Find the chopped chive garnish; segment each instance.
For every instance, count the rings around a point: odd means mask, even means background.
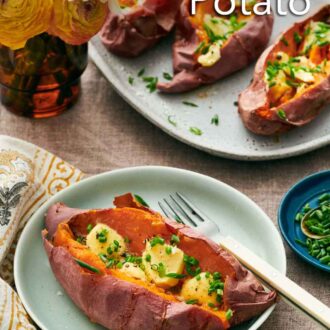
[[[86,242],[86,238],[82,236],[78,236],[76,239],[77,242],[81,244],[85,244]]]
[[[165,267],[163,263],[159,263],[158,266],[158,271],[159,275],[161,278],[165,277],[166,273],[166,271]]]
[[[202,41],[196,49],[194,53],[197,54],[203,49],[205,45],[205,41]]]
[[[77,263],[80,266],[88,270],[98,274],[101,274],[100,270],[82,261],[78,259],[74,259]]]
[[[171,81],[173,78],[174,77],[170,74],[166,72],[164,72],[163,75],[164,79]]]
[[[107,241],[108,230],[106,229],[102,229],[101,231],[96,234],[96,236],[97,240],[101,243],[106,243]]]
[[[305,241],[304,243],[303,241],[299,239],[295,239],[295,242],[304,247],[308,246],[307,245]]]
[[[328,193],[326,193],[324,194],[319,197],[319,201],[321,202],[328,201],[330,200],[330,194]]]
[[[295,221],[299,222],[303,219],[303,215],[301,213],[297,213],[295,219]]]
[[[87,232],[90,233],[92,231],[93,227],[93,225],[92,224],[88,224],[87,227]]]
[[[196,107],[198,107],[198,105],[192,102],[187,101],[183,101],[182,103],[187,106]]]
[[[215,125],[216,126],[220,125],[219,124],[219,117],[217,114],[213,116],[211,120],[211,124]]]
[[[166,277],[178,279],[182,279],[186,277],[187,276],[183,274],[173,273],[169,273],[165,275],[167,276]]]
[[[280,40],[285,46],[289,46],[289,44],[288,40],[284,37],[283,36]]]
[[[201,270],[199,266],[199,261],[195,258],[191,256],[185,255],[184,256],[184,261],[186,270],[189,275],[194,277],[201,273]]]
[[[172,254],[172,248],[169,246],[168,245],[165,249],[167,255],[168,253],[168,255]]]
[[[229,320],[231,319],[233,315],[233,311],[230,309],[229,308],[226,312],[226,319]]]
[[[157,236],[153,238],[150,242],[151,247],[153,247],[157,245],[158,244],[163,245],[165,244],[165,240],[162,238]]]
[[[170,239],[171,244],[176,245],[180,243],[180,238],[176,235],[173,234],[171,237],[171,241]]]
[[[128,81],[130,85],[133,85],[134,81],[134,78],[131,76],[129,76]]]
[[[140,196],[136,194],[135,193],[134,197],[138,202],[144,206],[149,208],[149,206],[145,200]]]
[[[143,80],[146,84],[146,88],[149,89],[149,92],[152,93],[156,91],[158,82],[158,77],[143,77]]]
[[[107,263],[106,264],[106,268],[110,268],[115,265],[116,262],[115,259],[111,258],[109,258]]]
[[[100,252],[99,256],[101,260],[105,263],[109,260],[108,259],[106,255],[107,254],[101,253]]]
[[[298,88],[301,84],[302,83],[298,83],[290,80],[286,80],[286,84],[291,87]]]
[[[116,268],[121,269],[123,267],[123,263],[122,262],[118,262],[116,265]]]
[[[192,304],[197,304],[198,303],[198,299],[189,299],[191,300],[187,300],[186,303],[187,304],[194,305]]]
[[[152,264],[151,267],[152,270],[157,271],[158,271],[158,265],[156,264]]]
[[[177,124],[173,117],[174,116],[169,115],[167,118],[169,123],[175,127],[177,126]]]
[[[149,254],[147,254],[145,258],[145,259],[147,262],[151,262],[151,255]]]
[[[189,131],[195,135],[200,136],[203,134],[202,130],[196,127],[190,127]]]
[[[279,109],[277,112],[278,117],[283,120],[286,120],[287,119],[285,111],[283,109]]]
[[[138,77],[142,77],[143,76],[145,72],[145,68],[143,68],[138,72],[137,76],[138,74]]]
[[[300,44],[302,40],[302,38],[296,31],[294,34],[294,39],[297,44]]]

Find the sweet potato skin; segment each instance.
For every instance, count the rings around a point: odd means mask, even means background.
[[[160,235],[168,240],[174,232],[180,237],[180,248],[188,254],[198,259],[203,270],[207,269],[211,272],[220,271],[225,280],[224,301],[226,308],[231,308],[234,312],[234,316],[230,321],[230,325],[235,325],[258,315],[273,304],[276,299],[276,292],[266,293],[254,276],[240,265],[237,260],[213,242],[197,233],[190,228],[163,218],[160,214],[143,209],[139,204],[134,209],[134,201],[127,199],[127,195],[115,200],[119,208],[104,210],[87,210],[83,212],[79,209],[75,215],[72,210],[62,204],[57,204],[50,208],[46,218],[46,228],[52,229],[52,219],[58,223],[62,213],[63,217],[61,227],[65,222],[74,235],[86,235],[87,224],[103,223],[107,224],[124,236],[130,239],[129,252],[141,254],[144,247],[144,240],[155,235]],[[67,248],[53,244],[51,233],[43,232],[44,244],[53,271],[57,279],[75,303],[91,320],[111,329],[143,329],[148,323],[148,329],[222,329],[228,328],[228,322],[196,306],[174,301],[167,300],[145,288],[118,278],[110,274],[104,275],[93,274],[80,269]],[[69,219],[68,212],[73,214]],[[125,207],[126,202],[130,207]]]
[[[125,14],[110,13],[105,24],[100,33],[101,40],[108,50],[117,55],[127,57],[134,57],[139,55],[156,44],[162,38],[168,34],[173,28],[175,24],[175,20],[180,4],[182,0],[146,0],[132,12]]]
[[[171,82],[158,84],[159,91],[166,93],[177,93],[186,92],[196,88],[202,85],[210,84],[246,67],[252,62],[257,59],[267,46],[272,32],[274,19],[273,15],[256,16],[251,19],[244,28],[234,33],[221,51],[221,57],[219,61],[211,67],[203,67],[196,61],[195,52],[200,43],[196,30],[189,19],[190,13],[190,0],[183,0],[180,9],[176,33],[176,40],[173,46],[173,65],[175,76]]]
[[[193,329],[204,329],[219,330],[227,328],[218,317],[196,307],[184,303],[167,301],[137,285],[119,279],[111,275],[101,276],[82,272],[80,268],[66,249],[62,247],[55,247],[44,237],[44,245],[48,255],[51,267],[55,276],[70,297],[79,308],[89,317],[91,321],[100,324],[109,329],[115,330],[124,329],[130,330],[151,329],[166,329],[170,330]]]
[[[239,99],[239,113],[246,128],[256,134],[267,136],[286,132],[292,128],[304,126],[314,120],[321,111],[324,105],[330,103],[330,75],[319,84],[308,90],[304,94],[289,101],[278,107],[270,108],[269,103],[267,84],[264,80],[264,76],[267,64],[272,55],[280,51],[286,51],[291,55],[294,51],[292,48],[294,44],[294,33],[299,31],[305,25],[312,20],[323,20],[330,17],[330,5],[327,5],[314,15],[288,29],[276,42],[265,51],[258,61],[256,66],[253,80],[249,87],[240,94]],[[280,109],[284,110],[286,114],[286,119],[281,119],[277,114]],[[286,45],[281,41],[283,37],[288,40],[289,45]],[[267,116],[260,116],[260,112],[268,110]]]

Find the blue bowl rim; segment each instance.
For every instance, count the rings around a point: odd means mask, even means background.
[[[327,272],[330,272],[330,266],[323,265],[319,263],[311,256],[307,252],[305,254],[298,250],[289,237],[283,227],[283,219],[281,215],[284,213],[284,205],[289,197],[293,194],[296,189],[307,182],[307,181],[311,181],[317,177],[324,175],[330,175],[330,170],[325,170],[310,175],[300,180],[292,186],[290,188],[285,194],[282,198],[278,210],[278,224],[282,235],[285,239],[287,243],[293,251],[297,253],[299,257],[300,257],[307,262],[320,269]]]

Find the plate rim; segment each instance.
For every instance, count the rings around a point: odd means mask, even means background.
[[[26,310],[36,324],[42,329],[47,329],[47,328],[30,307],[25,295],[21,288],[19,279],[21,275],[19,274],[20,266],[19,262],[23,247],[23,240],[30,227],[44,214],[46,209],[61,195],[79,188],[79,186],[84,185],[104,177],[109,176],[124,175],[129,172],[133,172],[141,170],[168,171],[174,173],[181,173],[196,176],[202,179],[207,180],[221,186],[231,192],[242,198],[259,212],[263,219],[269,223],[273,228],[275,233],[278,237],[280,251],[279,252],[281,256],[280,259],[279,271],[285,275],[287,271],[287,259],[283,242],[280,234],[275,225],[270,218],[261,207],[246,195],[235,188],[219,180],[204,174],[180,168],[163,166],[156,166],[151,165],[147,166],[139,166],[112,170],[88,177],[65,188],[53,196],[40,207],[32,216],[24,228],[17,244],[14,259],[14,278],[17,292]],[[276,303],[261,314],[251,326],[248,330],[256,330],[266,321],[274,310],[276,306]]]
[[[214,156],[222,157],[228,159],[246,161],[252,162],[257,161],[276,160],[290,158],[308,153],[326,146],[330,144],[330,134],[318,138],[298,145],[283,148],[271,151],[256,152],[252,149],[247,156],[246,153],[234,152],[230,152],[209,146],[208,144],[202,141],[199,143],[195,142],[187,137],[179,130],[151,111],[145,110],[139,104],[135,96],[126,89],[120,87],[121,82],[99,53],[94,43],[94,39],[98,39],[100,37],[97,35],[89,41],[89,55],[93,62],[113,88],[124,100],[127,103],[140,114],[154,125],[173,138],[198,150],[203,151]],[[245,129],[243,125],[241,129]]]
[[[319,176],[326,175],[330,176],[330,170],[325,170],[323,171],[317,172],[307,176],[301,179],[289,188],[289,190],[285,193],[280,202],[278,210],[278,225],[280,229],[282,235],[289,246],[296,254],[306,262],[317,268],[326,272],[330,272],[330,267],[321,264],[315,261],[313,257],[308,254],[305,254],[300,251],[293,242],[285,230],[284,225],[284,220],[285,206],[290,198],[291,195],[294,194],[296,189],[305,184],[309,181],[312,181]]]

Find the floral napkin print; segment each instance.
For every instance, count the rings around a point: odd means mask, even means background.
[[[0,330],[13,329],[36,329],[30,324],[29,319],[21,303],[19,298],[10,285],[13,285],[13,261],[17,241],[26,223],[34,212],[46,201],[52,196],[61,190],[82,179],[84,173],[49,152],[34,145],[12,137],[0,135],[0,278]]]

